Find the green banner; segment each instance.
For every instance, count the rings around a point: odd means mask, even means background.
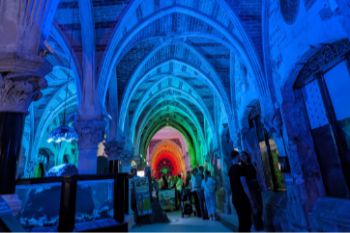
[[[137,215],[139,216],[143,216],[152,214],[152,209],[150,196],[149,187],[149,183],[147,178],[143,177],[144,178],[137,178],[134,183],[136,199],[136,205]]]
[[[167,190],[160,190],[159,193],[159,201],[161,206],[163,210],[175,210],[176,206],[175,205],[175,189],[171,189]]]

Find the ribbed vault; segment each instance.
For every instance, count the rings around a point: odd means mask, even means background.
[[[78,109],[77,113],[91,119],[104,116],[109,119],[107,137],[112,139],[121,134],[127,137],[133,142],[136,149],[135,154],[145,154],[150,142],[155,134],[164,127],[171,126],[181,133],[186,140],[191,166],[202,164],[208,154],[220,148],[220,133],[223,123],[228,124],[231,141],[235,136],[236,126],[234,92],[235,68],[241,66],[244,78],[251,77],[255,79],[256,86],[261,98],[268,97],[269,92],[260,63],[261,55],[255,52],[260,36],[260,30],[255,34],[244,30],[243,26],[261,26],[261,22],[245,21],[244,15],[248,11],[242,1],[206,0],[180,0],[174,1],[152,0],[110,0],[106,1],[90,0],[61,0],[55,1],[58,6],[51,16],[54,22],[50,30],[45,31],[45,47],[50,50],[45,59],[55,68],[47,76],[49,87],[43,91],[43,98],[34,104],[30,111],[24,136],[28,153],[35,156],[50,127],[57,124],[56,120],[65,108]],[[260,10],[259,0],[248,0],[257,6],[255,14]],[[65,86],[68,78],[69,85],[67,97],[65,99]]]
[[[135,146],[137,154],[145,154],[150,142],[157,131],[166,126],[172,126],[183,134],[190,148],[189,155],[192,166],[202,164],[209,152],[219,147],[219,141],[217,111],[227,119],[231,135],[234,131],[234,123],[231,98],[231,93],[232,55],[246,66],[247,72],[254,73],[259,83],[263,83],[258,60],[251,51],[250,45],[240,25],[233,12],[227,11],[227,5],[220,1],[208,1],[205,7],[197,1],[178,1],[169,5],[162,1],[134,1],[117,26],[101,67],[99,82],[100,92],[105,94],[114,90],[106,86],[110,79],[115,79],[115,87],[117,91],[114,102],[118,104],[119,110],[118,121],[119,129],[121,134],[129,135]],[[261,85],[261,93],[266,88]],[[109,67],[115,67],[115,73]]]

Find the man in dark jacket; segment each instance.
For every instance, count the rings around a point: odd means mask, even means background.
[[[246,151],[242,151],[241,154],[241,158],[242,166],[241,166],[243,169],[245,174],[244,174],[247,185],[250,200],[252,209],[253,222],[256,231],[260,231],[264,230],[264,225],[262,216],[263,212],[263,203],[262,198],[261,191],[258,180],[257,179],[257,173],[255,167],[251,161],[251,157]]]
[[[229,175],[230,183],[232,194],[232,201],[235,208],[238,216],[239,226],[239,232],[249,232],[252,224],[251,215],[251,208],[250,203],[248,197],[243,188],[240,177],[243,176],[243,173],[241,165],[239,162],[239,153],[234,149],[231,154],[232,164],[229,170]]]

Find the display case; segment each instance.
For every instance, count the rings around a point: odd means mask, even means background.
[[[51,232],[92,231],[127,231],[127,225],[124,221],[124,217],[128,200],[126,187],[127,179],[126,174],[104,175],[82,175],[63,177],[49,177],[37,179],[30,179],[18,180],[16,186],[16,193],[20,201],[20,206],[19,211],[15,216],[25,231],[34,232]]]
[[[84,230],[103,228],[119,224],[114,218],[114,179],[106,179],[88,180],[77,180],[76,198],[75,215],[75,231],[86,231]]]
[[[15,216],[19,222],[26,231],[33,232],[39,232],[58,231],[59,220],[62,188],[62,180],[58,179],[32,179],[28,180],[23,180],[16,185],[16,193],[20,201],[20,208],[19,212],[15,213]]]

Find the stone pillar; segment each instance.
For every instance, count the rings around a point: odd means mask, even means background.
[[[25,116],[31,102],[40,98],[41,94],[39,90],[47,85],[44,79],[23,73],[20,74],[4,72],[2,75],[0,72],[0,194],[7,194],[14,193],[15,188],[16,166],[20,151]]]
[[[97,174],[97,160],[98,144],[103,140],[104,136],[105,126],[105,122],[102,120],[93,119],[91,120],[86,120],[78,119],[74,125],[76,131],[79,137],[78,142],[79,155],[78,166],[79,174]]]
[[[264,170],[264,166],[260,150],[256,132],[255,128],[242,128],[241,131],[241,135],[242,145],[243,149],[249,153],[252,157],[252,162],[257,165],[256,166],[257,173],[257,177],[260,187],[264,192],[268,189]]]
[[[121,166],[118,169],[119,172],[123,172],[128,173],[130,172],[130,163],[133,156],[133,149],[131,144],[124,138],[126,137],[121,137],[116,140],[109,141],[105,143],[105,152],[108,156],[109,161],[117,161],[117,163]]]

